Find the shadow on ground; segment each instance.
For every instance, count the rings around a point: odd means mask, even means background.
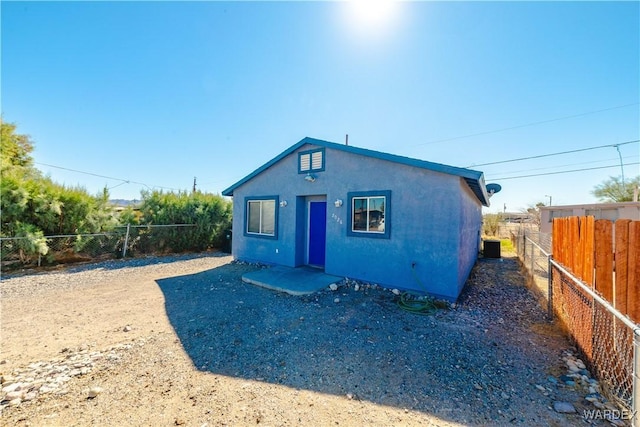
[[[256,268],[234,263],[200,273],[156,280],[164,294],[167,314],[185,350],[198,370],[217,374],[310,390],[430,413],[443,419],[474,425],[555,425],[566,420],[548,409],[549,397],[535,392],[535,385],[546,382],[548,364],[557,360],[559,348],[567,345],[563,338],[538,336],[528,330],[534,322],[544,322],[544,313],[526,289],[515,257],[497,262],[479,260],[456,310],[438,312],[435,316],[419,316],[400,310],[390,292],[372,289],[356,291],[351,288],[320,292],[309,296],[293,296],[243,283],[240,276]],[[540,411],[531,411],[531,405],[539,405]]]

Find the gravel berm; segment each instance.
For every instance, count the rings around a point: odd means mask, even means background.
[[[248,425],[287,426],[461,426],[564,426],[609,425],[605,420],[585,420],[583,410],[593,408],[580,384],[569,386],[557,379],[567,373],[566,358],[575,352],[566,337],[546,319],[546,315],[526,286],[516,258],[479,259],[457,303],[425,317],[399,309],[396,294],[371,284],[344,280],[336,291],[328,289],[308,296],[291,296],[241,282],[241,274],[264,266],[237,263],[223,254],[211,253],[103,262],[29,274],[4,276],[0,283],[2,297],[1,424],[9,426],[225,426]]]

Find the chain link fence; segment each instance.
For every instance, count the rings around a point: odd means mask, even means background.
[[[629,414],[635,414],[632,426],[640,426],[639,414],[640,406],[640,327],[618,311],[599,295],[553,259],[551,252],[551,235],[522,228],[511,232],[511,239],[519,258],[547,309],[550,317],[560,321],[563,327],[567,330],[593,375],[599,380],[601,391],[609,400],[615,403]]]
[[[552,295],[554,311],[559,320],[566,326],[589,366],[592,373],[599,379],[601,389],[608,398],[631,413],[638,409],[638,378],[634,381],[634,376],[640,375],[637,371],[640,358],[640,327],[612,307],[609,303],[556,262],[551,259]]]
[[[113,231],[102,233],[88,234],[44,236],[38,244],[34,246],[33,238],[21,237],[0,238],[0,248],[1,270],[5,271],[51,265],[79,262],[94,262],[102,260],[153,254],[165,254],[185,251],[193,247],[193,237],[190,231],[196,226],[192,224],[175,224],[171,225],[153,225],[116,227]]]
[[[511,240],[520,260],[529,273],[530,282],[533,289],[547,307],[551,317],[549,276],[549,259],[551,251],[551,235],[548,233],[542,233],[529,227],[522,226],[511,230]]]

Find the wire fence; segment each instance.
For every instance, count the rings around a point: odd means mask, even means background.
[[[45,236],[39,241],[34,243],[34,239],[27,237],[0,237],[0,257],[2,271],[6,271],[43,266],[80,262],[94,262],[102,260],[153,254],[166,254],[188,250],[192,243],[192,235],[188,232],[196,226],[192,224],[174,224],[170,225],[153,225],[116,227],[113,231],[103,233],[68,235],[57,235]]]
[[[640,326],[614,308],[609,302],[556,261],[550,252],[552,246],[550,235],[523,229],[511,234],[511,238],[520,260],[527,271],[536,289],[546,305],[550,317],[559,321],[570,335],[590,370],[599,381],[602,393],[611,401],[616,403],[625,413],[631,415],[633,426],[640,426],[639,414],[640,406]]]
[[[528,271],[533,289],[547,306],[551,318],[552,312],[550,303],[549,268],[549,259],[551,251],[551,244],[552,242],[550,233],[542,233],[526,227],[521,227],[511,230],[511,239],[513,244],[522,263]]]

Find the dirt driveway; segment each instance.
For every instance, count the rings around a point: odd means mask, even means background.
[[[446,426],[473,425],[584,425],[582,410],[588,405],[581,390],[557,384],[551,380],[566,372],[561,357],[570,345],[546,320],[543,312],[525,287],[515,258],[480,261],[456,307],[422,317],[399,309],[392,293],[369,285],[347,286],[301,298],[243,284],[241,274],[259,267],[233,263],[230,257],[210,254],[109,262],[32,275],[2,278],[2,349],[0,370],[5,384],[21,395],[21,402],[2,402],[2,425],[59,426],[135,426],[312,425],[382,426],[399,425]],[[578,413],[562,415],[551,408],[558,401],[571,403]]]

